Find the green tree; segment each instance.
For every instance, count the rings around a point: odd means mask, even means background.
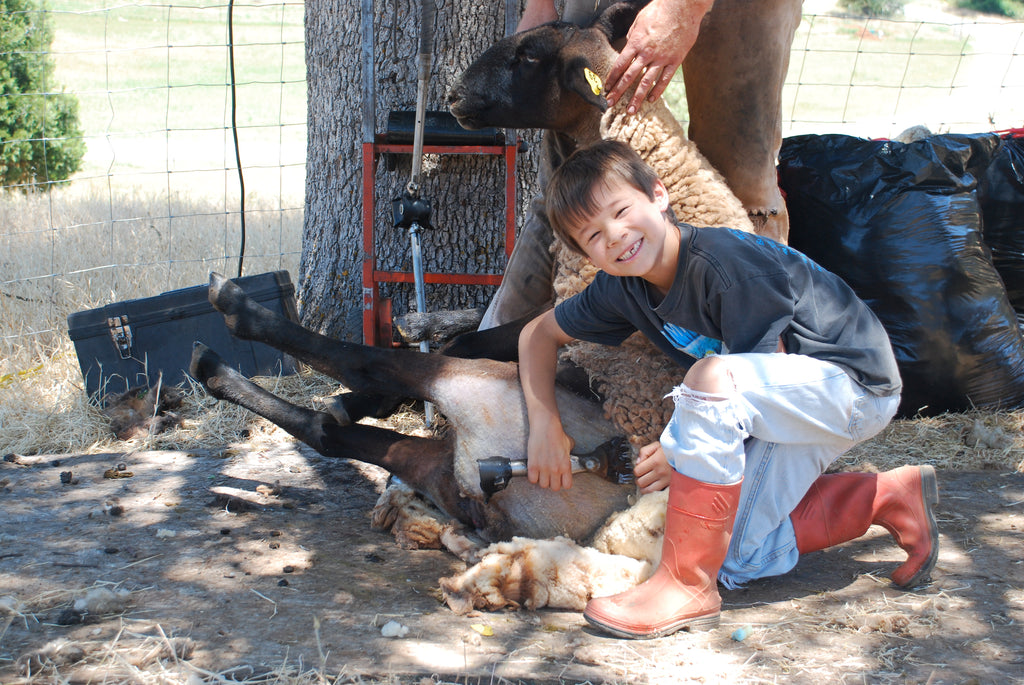
[[[1024,1],[1020,0],[959,0],[957,6],[976,11],[1010,17],[1016,19],[1024,19]]]
[[[48,54],[53,35],[45,14],[35,0],[0,0],[0,186],[20,185],[27,189],[46,183],[63,181],[80,168],[85,146],[79,126],[77,98],[70,94],[52,91],[51,84],[54,65]]]
[[[887,18],[902,14],[904,5],[907,0],[839,0],[838,4],[842,8],[852,13],[863,14],[872,17],[876,17]]]

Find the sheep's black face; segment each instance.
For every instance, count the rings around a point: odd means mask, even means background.
[[[502,39],[486,51],[466,69],[452,90],[449,99],[450,110],[464,128],[474,129],[492,126],[515,128],[557,128],[564,118],[559,106],[563,91],[559,80],[561,68],[560,50],[578,29],[571,24],[554,22]]]

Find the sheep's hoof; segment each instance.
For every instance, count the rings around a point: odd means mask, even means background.
[[[208,293],[208,298],[212,306],[224,315],[225,324],[230,332],[236,337],[247,340],[253,339],[255,328],[252,323],[253,319],[259,316],[263,307],[252,300],[243,289],[226,277],[216,272],[211,272]]]

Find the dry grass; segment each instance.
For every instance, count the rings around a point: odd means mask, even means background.
[[[240,228],[238,214],[221,199],[173,195],[156,188],[111,188],[99,179],[44,193],[25,195],[8,193],[0,201],[0,315],[0,452],[41,453],[115,449],[101,413],[87,403],[75,352],[67,333],[67,315],[114,302],[156,295],[164,291],[206,283],[210,269],[236,274]],[[302,209],[282,210],[279,203],[248,198],[245,273],[282,269],[295,273],[300,249]],[[216,433],[202,425],[201,441],[212,442]]]
[[[3,454],[49,454],[119,452],[161,449],[187,451],[219,449],[240,441],[256,447],[288,438],[282,429],[240,407],[209,397],[201,387],[193,384],[185,388],[184,403],[177,412],[185,419],[179,428],[142,438],[120,441],[111,433],[108,420],[98,407],[87,400],[76,356],[70,341],[65,342],[50,356],[41,357],[24,373],[6,375],[0,379],[0,448]],[[339,383],[306,368],[294,375],[256,378],[258,384],[282,398],[297,404],[322,408],[324,399],[343,390]],[[409,405],[381,424],[408,433],[425,432],[422,414]]]
[[[118,301],[156,295],[162,292],[206,282],[210,270],[237,273],[240,224],[236,206],[226,206],[226,200],[195,196],[182,196],[151,188],[109,188],[99,179],[44,193],[26,195],[7,193],[0,201],[0,306],[0,378],[36,367],[44,357],[58,353],[66,336],[67,315]],[[301,239],[302,210],[300,200],[290,204],[298,209],[281,208],[280,202],[247,197],[245,273],[282,269],[296,273]]]
[[[881,471],[906,463],[929,464],[943,470],[982,470],[986,469],[1024,471],[1024,411],[1002,412],[971,411],[963,413],[950,413],[937,416],[895,421],[879,435],[848,452],[834,466],[838,469],[876,468]]]

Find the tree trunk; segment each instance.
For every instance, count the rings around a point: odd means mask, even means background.
[[[384,133],[389,111],[416,111],[420,10],[419,0],[373,0],[374,99],[369,104],[363,83],[363,0],[306,0],[305,19],[308,102],[308,136],[305,214],[298,291],[301,320],[305,326],[331,336],[357,341],[362,339],[362,154],[364,109],[373,110],[375,133]],[[423,268],[429,273],[501,273],[505,265],[504,236],[504,165],[500,156],[446,155],[425,158],[420,196],[431,200],[433,229],[422,232]],[[427,110],[446,110],[446,94],[467,64],[507,31],[504,0],[480,3],[437,0],[431,79],[427,91]],[[411,174],[410,155],[401,155],[393,171],[380,159],[375,172],[377,268],[412,271],[408,231],[392,227],[391,200],[405,189]],[[494,286],[426,285],[427,311],[485,306],[493,293]],[[517,218],[522,216],[535,190],[537,134],[527,134],[529,150],[518,158]],[[380,296],[392,298],[394,314],[416,309],[413,284],[383,284]]]

